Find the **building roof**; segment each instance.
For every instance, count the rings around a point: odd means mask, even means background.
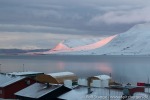
[[[64,80],[69,80],[76,81],[77,79],[77,77],[74,73],[70,72],[59,72],[57,73],[51,73],[47,75],[49,75],[56,79],[59,84],[63,84],[64,82]]]
[[[40,75],[36,76],[35,80],[41,83],[48,83],[55,84],[59,84],[59,82],[53,77],[52,76],[43,74],[44,75]]]
[[[74,73],[70,72],[60,72],[56,73],[52,73],[45,75],[38,75],[36,78],[37,81],[44,83],[48,83],[59,84],[63,84],[64,82],[64,80],[69,80],[76,81],[77,79],[77,77]]]
[[[74,76],[75,74],[71,72],[60,72],[56,73],[49,73],[48,75],[55,77],[66,76]]]
[[[6,74],[0,74],[0,87],[4,87],[16,82],[21,80],[25,78],[26,77],[14,76]]]
[[[34,83],[34,84],[16,93],[15,94],[15,95],[24,97],[33,98],[39,98],[49,93],[62,86],[63,85],[53,85],[49,87],[46,86],[46,84],[38,83]]]
[[[92,77],[95,78],[102,80],[106,80],[111,79],[111,77],[107,75],[100,75]]]
[[[10,75],[23,76],[31,76],[35,75],[44,74],[43,72],[37,72],[28,71],[24,72],[15,72],[9,73]]]
[[[58,97],[58,98],[68,100],[94,100],[92,99],[97,100],[101,100],[101,99],[103,100],[108,99],[109,93],[109,89],[103,88],[91,88],[92,92],[91,94],[87,94],[88,90],[88,87],[87,87],[80,86],[76,88]],[[110,92],[110,96],[114,97],[118,96],[122,96],[123,93],[121,92],[123,91],[113,90],[111,88]],[[116,98],[114,99],[115,98],[109,100],[120,100],[120,98]]]

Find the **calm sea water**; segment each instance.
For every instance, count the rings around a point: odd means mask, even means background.
[[[48,73],[54,72],[69,71],[76,73],[79,77],[85,77],[103,74],[107,74],[112,73],[112,76],[114,80],[125,83],[131,82],[129,83],[143,82],[147,82],[149,77],[150,77],[150,57],[144,56],[63,56],[49,55],[50,56],[41,55],[39,56],[0,56],[1,71],[4,72],[24,71],[38,71]],[[23,66],[24,63],[24,68]]]

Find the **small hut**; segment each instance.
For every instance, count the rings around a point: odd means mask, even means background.
[[[109,87],[109,83],[111,79],[111,77],[107,75],[100,75],[96,76],[90,77],[90,80],[91,86],[96,87]]]
[[[18,91],[19,91],[33,84],[34,82],[35,84],[35,80],[32,79],[28,77],[20,76],[16,76],[3,73],[3,75],[1,72],[0,77],[0,98],[7,99],[14,99],[17,97],[13,94],[16,93]]]

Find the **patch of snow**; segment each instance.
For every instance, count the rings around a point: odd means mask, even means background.
[[[62,76],[75,75],[74,73],[70,72],[59,72],[57,73],[53,73],[47,74],[54,77]]]
[[[42,72],[37,72],[27,71],[25,72],[15,72],[9,73],[7,74],[12,75],[21,76],[26,75],[39,74],[45,74]]]
[[[99,78],[101,80],[107,80],[111,79],[111,77],[107,75],[100,75],[96,76],[93,76]]]
[[[101,40],[101,38],[91,38],[93,39],[89,38],[84,38],[86,39],[72,39],[64,40],[63,43],[64,44],[68,47],[72,48],[82,46],[88,45],[94,43],[95,43]]]
[[[79,87],[74,89],[69,92],[68,92],[64,94],[57,98],[68,100],[109,100],[108,97],[108,96],[115,97],[117,98],[110,98],[110,100],[120,100],[119,96],[120,97],[121,97],[123,93],[121,92],[123,91],[113,90],[111,88],[110,92],[110,96],[109,93],[109,89],[103,88],[91,88],[92,92],[91,94],[87,94],[88,90],[87,92],[88,88],[87,87],[83,87],[81,86]],[[118,95],[118,99],[117,97]]]

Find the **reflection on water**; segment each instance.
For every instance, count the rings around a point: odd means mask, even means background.
[[[57,56],[53,55],[51,56],[0,56],[1,71],[5,72],[20,71],[24,71],[22,70],[29,71],[41,71],[46,73],[55,72],[66,71],[70,71],[75,73],[80,77],[85,77],[97,75],[102,74],[107,74],[112,73],[112,78],[120,82],[129,82],[133,83],[142,81],[143,82],[147,82],[148,78],[149,76],[150,78],[150,57],[145,57],[121,56]],[[24,63],[24,67],[23,69],[23,65]]]
[[[101,62],[103,63],[96,63],[95,69],[101,72],[109,73],[113,73],[112,70],[112,68],[110,64],[106,62]]]
[[[59,68],[57,69],[61,71],[65,69],[65,63],[61,61],[59,61],[55,64],[58,64],[56,66]]]

